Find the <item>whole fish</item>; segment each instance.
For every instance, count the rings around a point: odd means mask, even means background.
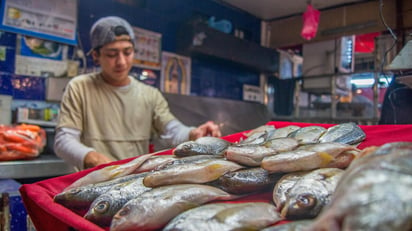
[[[215,180],[224,174],[231,171],[235,171],[240,169],[244,167],[234,162],[222,159],[213,159],[199,163],[192,163],[172,166],[172,167],[152,172],[145,177],[143,181],[144,185],[148,187],[156,187],[166,185],[189,183],[204,183],[209,182]]]
[[[305,231],[308,226],[312,223],[313,223],[313,220],[296,220],[298,221],[293,221],[282,224],[271,226],[263,229],[260,231]]]
[[[333,126],[327,129],[327,131],[319,138],[319,142],[336,142],[348,144],[357,144],[364,140],[366,138],[366,134],[364,132],[358,125],[353,122],[348,122],[350,123],[344,123]]]
[[[306,144],[317,143],[319,142],[319,138],[326,132],[326,128],[319,126],[306,126],[308,127],[303,127],[298,129],[292,132],[287,136],[297,139],[300,144]]]
[[[85,213],[84,218],[98,225],[103,227],[110,226],[111,221],[116,212],[122,208],[125,203],[143,193],[151,189],[151,188],[144,186],[143,181],[144,176],[148,173],[144,173],[138,178],[128,182],[121,184],[115,186],[108,191],[102,194],[94,200],[86,214]]]
[[[246,134],[247,138],[239,141],[239,142],[235,144],[233,144],[237,146],[250,145],[258,145],[262,144],[268,140],[272,138],[272,136],[276,130],[274,126],[268,125],[263,125],[253,130]]]
[[[178,165],[191,164],[200,163],[214,159],[223,159],[223,156],[209,155],[196,155],[194,156],[179,157],[174,159],[174,160],[167,163],[157,168],[156,170],[160,170],[168,168],[171,168]]]
[[[225,153],[226,159],[236,162],[243,165],[252,166],[256,167],[261,165],[261,162],[264,157],[274,155],[280,152],[288,151],[293,149],[297,147],[298,143],[296,139],[292,138],[277,138],[275,139],[271,139],[267,141],[261,145],[233,145],[228,148]]]
[[[278,153],[279,152],[275,149],[259,145],[245,145],[241,146],[231,146],[226,150],[225,155],[224,155],[226,159],[243,165],[250,166],[260,166],[261,162],[264,157],[274,155]]]
[[[139,156],[132,160],[126,163],[122,164],[110,165],[100,169],[93,171],[82,177],[78,179],[64,189],[65,191],[82,186],[90,184],[97,183],[110,180],[116,178],[131,174],[139,167],[148,159],[156,153],[149,153],[151,154],[146,154]]]
[[[160,155],[156,156],[153,156],[148,159],[144,162],[136,169],[135,169],[134,173],[138,173],[151,171],[162,167],[168,164],[169,163],[174,161],[178,159],[176,156],[172,155]]]
[[[217,230],[221,231],[242,230],[259,230],[277,222],[282,220],[276,209],[276,207],[269,203],[261,202],[246,202],[242,203],[213,203],[204,205],[194,208],[182,213],[169,222],[163,230],[166,231],[196,231],[200,230],[205,231],[213,231]]]
[[[357,155],[360,151],[359,149],[351,145],[337,142],[326,142],[322,143],[312,144],[303,145],[297,148],[297,150],[303,150],[320,152],[324,152],[329,154],[335,157],[341,154],[342,153],[346,152],[350,153],[354,155]]]
[[[283,152],[292,150],[299,146],[299,142],[295,138],[285,137],[282,137],[278,138],[273,138],[267,141],[262,145],[269,148],[275,149],[279,152]]]
[[[358,156],[361,151],[354,146],[348,144],[335,142],[324,142],[326,143],[311,144],[305,145],[298,148],[298,150],[305,150],[327,153],[333,156],[335,158],[325,167],[334,168],[339,168],[343,169],[349,166],[350,163]]]
[[[309,170],[326,167],[335,159],[332,155],[325,152],[320,152],[304,150],[293,150],[293,151],[278,153],[280,154],[265,157],[262,161],[261,167],[271,173],[277,173],[282,172],[287,173],[299,171],[304,171]]]
[[[243,134],[247,137],[249,137],[257,133],[261,134],[266,132],[269,133],[273,132],[276,129],[275,126],[271,125],[264,125],[260,126],[249,131]]]
[[[279,138],[288,137],[290,133],[291,133],[299,129],[300,129],[300,127],[295,125],[290,125],[281,128],[277,128],[274,132],[274,133],[271,138]]]
[[[197,155],[223,155],[224,152],[230,144],[231,143],[227,141],[220,138],[215,137],[211,137],[205,136],[207,137],[202,137],[197,139],[194,141],[187,141],[180,144],[173,150],[173,154],[178,157],[190,156]]]
[[[412,142],[396,142],[385,144],[371,153],[355,159],[345,171],[335,190],[330,204],[324,208],[320,215],[316,218],[313,224],[308,227],[308,230],[328,230],[332,231],[339,230],[372,230],[376,231],[385,230],[407,231],[412,230]]]
[[[294,150],[287,152],[283,152],[273,156],[270,156],[263,158],[261,166],[270,172],[288,172],[303,171],[327,167],[333,167],[346,168],[360,151],[360,150],[353,146],[335,142],[328,142],[326,143],[309,144],[303,145]]]
[[[54,202],[58,203],[68,208],[73,209],[88,209],[92,202],[99,196],[104,193],[108,191],[115,186],[123,183],[132,181],[142,176],[141,174],[133,174],[113,179],[108,181],[92,184],[82,186],[68,190],[59,193],[54,196]]]
[[[179,185],[164,186],[152,189],[129,201],[116,213],[111,222],[110,230],[114,231],[125,230],[155,230],[163,227],[172,219],[181,213],[187,210],[211,201],[222,200],[229,200],[237,198],[239,196],[234,196],[220,189],[208,185],[192,184],[183,184]]]
[[[314,218],[319,214],[322,208],[330,202],[332,194],[335,190],[337,183],[344,171],[337,168],[323,168],[306,172],[292,173],[286,175],[279,180],[276,184],[273,191],[273,201],[283,217],[289,220],[304,219]]]
[[[259,167],[255,168],[251,168],[243,169],[232,172],[227,173],[223,175],[216,180],[210,183],[210,185],[217,187],[227,192],[234,194],[244,194],[257,193],[268,189],[272,189],[274,185],[284,174],[270,174],[265,170]]]

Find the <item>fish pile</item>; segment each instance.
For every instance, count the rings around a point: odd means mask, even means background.
[[[348,184],[355,180],[355,176],[348,176],[347,171],[364,162],[364,158],[372,158],[375,149],[360,150],[355,147],[367,137],[361,128],[354,123],[341,123],[326,129],[319,126],[309,126],[305,127],[289,126],[278,128],[267,124],[247,132],[244,139],[232,143],[220,138],[212,137],[205,137],[182,143],[174,148],[172,155],[162,155],[148,154],[140,156],[123,165],[112,165],[92,172],[74,182],[54,197],[54,201],[76,212],[83,211],[84,218],[102,227],[118,230],[257,230],[276,228],[276,223],[282,220],[289,221],[289,227],[295,222],[305,221],[305,225],[293,224],[297,227],[307,227],[306,222],[312,224],[327,207],[336,210],[333,215],[337,223],[345,214],[343,204],[349,207],[350,201],[345,200],[361,200],[357,195],[350,197],[353,193],[348,191]],[[236,199],[263,192],[272,193],[272,202],[244,202]],[[340,194],[343,200],[340,207],[333,208],[334,201]],[[405,188],[411,188],[405,179]],[[406,201],[412,196],[404,195]],[[359,216],[361,209],[358,204]],[[236,203],[229,202],[235,199]],[[342,209],[342,214],[337,215]]]

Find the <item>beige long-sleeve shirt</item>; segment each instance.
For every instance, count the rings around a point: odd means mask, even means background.
[[[114,87],[105,83],[98,73],[93,73],[76,77],[70,81],[65,90],[61,104],[61,109],[58,122],[56,129],[65,128],[75,129],[80,131],[80,142],[87,146],[112,158],[117,160],[131,157],[148,152],[149,140],[153,129],[159,134],[164,134],[165,125],[176,118],[170,113],[167,102],[158,89],[144,84],[130,77],[133,81],[126,87]],[[58,155],[64,157],[64,152]]]

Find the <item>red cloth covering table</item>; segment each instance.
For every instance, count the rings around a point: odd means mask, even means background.
[[[90,172],[112,164],[121,164],[129,161],[132,159],[126,159],[99,166],[94,168],[63,176],[53,178],[29,184],[23,184],[19,190],[25,206],[29,215],[38,231],[57,230],[61,231],[66,230],[73,230],[92,231],[105,230],[83,218],[81,214],[77,214],[59,204],[53,202],[53,197],[74,181],[82,177]],[[358,147],[361,149],[371,146],[379,146],[391,142],[405,141],[412,142],[412,125],[360,125],[366,134],[366,138]],[[272,192],[266,192],[253,195],[237,200],[238,201],[246,202],[255,201],[272,202]],[[327,128],[336,124],[317,124],[293,122],[281,122],[273,121],[266,124],[273,125],[278,128],[290,125],[296,125],[302,127],[316,125]],[[245,131],[227,136],[222,138],[234,143],[244,136]],[[159,154],[171,154],[173,149],[171,149]]]

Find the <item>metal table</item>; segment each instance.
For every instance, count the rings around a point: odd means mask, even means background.
[[[16,179],[39,178],[45,178],[59,176],[69,174],[75,172],[74,168],[66,163],[60,158],[53,154],[41,154],[36,159],[28,160],[10,161],[6,161],[0,162],[0,178],[4,179],[7,178]]]

